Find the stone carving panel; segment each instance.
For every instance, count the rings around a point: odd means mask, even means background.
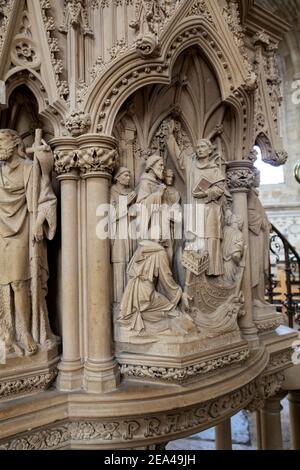
[[[122,271],[120,279],[117,275],[114,264],[115,314],[115,336],[118,359],[126,376],[176,381],[181,375],[186,377],[208,372],[244,360],[247,356],[238,325],[238,319],[245,315],[244,302],[241,287],[244,272],[246,249],[242,231],[243,221],[233,213],[232,198],[227,183],[225,168],[228,157],[227,133],[226,112],[219,103],[219,90],[217,84],[206,101],[206,109],[200,98],[207,92],[198,75],[215,80],[210,70],[193,49],[175,68],[176,78],[170,87],[149,87],[130,99],[127,110],[122,110],[122,119],[116,123],[115,134],[119,143],[120,163],[134,174],[136,199],[126,214],[128,225],[135,228],[135,250],[129,258],[126,249],[121,251]],[[187,367],[175,366],[182,355],[199,353],[204,364],[205,351],[213,350],[230,343],[241,348],[236,356],[228,351],[225,361],[220,357],[215,359],[214,366],[201,369],[198,362]],[[150,366],[152,355],[159,355],[169,366],[154,363]],[[141,364],[134,362],[130,354],[141,352]],[[152,374],[151,370],[166,370],[161,376]],[[198,107],[192,102],[195,91],[199,101]],[[140,161],[138,174],[136,160]],[[131,134],[130,144],[126,139]],[[146,366],[142,357],[148,360]]]

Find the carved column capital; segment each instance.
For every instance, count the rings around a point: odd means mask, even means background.
[[[76,175],[76,151],[77,147],[76,140],[72,137],[61,137],[59,138],[52,139],[50,143],[53,150],[54,156],[54,169],[59,179],[63,176],[65,180],[68,175]]]
[[[76,139],[78,144],[77,159],[77,165],[82,175],[86,177],[91,173],[95,176],[104,177],[108,177],[112,174],[116,167],[118,154],[116,148],[116,141],[113,137],[96,134],[86,134]]]
[[[246,161],[233,161],[228,164],[227,173],[227,184],[229,189],[231,193],[238,192],[248,192],[254,184],[255,178],[254,168],[252,162]]]
[[[85,178],[90,174],[105,177],[110,177],[116,167],[118,154],[116,148],[116,141],[112,137],[106,136],[101,136],[97,134],[86,134],[79,137],[64,137],[57,139],[53,139],[51,143],[54,148],[55,166],[55,171],[60,179],[75,176],[76,172]]]

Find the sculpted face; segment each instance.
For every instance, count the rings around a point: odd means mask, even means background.
[[[0,132],[0,161],[7,161],[12,157],[14,153],[14,149],[12,146],[12,138],[9,134],[2,132]]]
[[[124,186],[126,187],[130,186],[130,184],[131,176],[129,171],[125,171],[127,172],[122,173],[118,178],[119,183]]]
[[[196,148],[196,154],[199,159],[204,159],[208,157],[212,152],[212,148],[206,140],[203,139],[199,141]]]
[[[152,168],[153,171],[157,177],[161,180],[165,179],[164,178],[164,164],[162,159],[159,159]]]

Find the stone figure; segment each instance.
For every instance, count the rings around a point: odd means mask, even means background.
[[[180,301],[182,300],[183,306],[187,306],[186,298],[182,291],[181,287],[177,285],[173,278],[168,257],[165,249],[160,243],[148,240],[149,241],[140,241],[138,248],[128,266],[128,274],[129,280],[122,299],[120,307],[120,313],[118,321],[129,330],[133,331],[139,335],[151,335],[164,332],[168,332],[172,334],[186,334],[194,330],[194,324],[188,315],[180,311],[179,306]]]
[[[50,177],[53,164],[53,157],[49,147],[43,142],[42,146],[35,148],[35,155],[34,162],[26,157],[24,144],[17,132],[8,129],[0,130],[0,338],[5,344],[8,350],[13,347],[16,353],[30,355],[36,352],[39,344],[46,349],[50,349],[54,346],[55,340],[50,328],[46,301],[48,273],[46,238],[53,239],[56,229],[56,209],[57,201],[51,185]]]
[[[167,253],[172,267],[173,258],[176,248],[175,225],[176,221],[181,222],[181,208],[180,204],[181,198],[180,194],[174,186],[175,175],[172,169],[165,169],[164,176],[164,181],[167,187],[164,193],[163,202],[165,204],[169,207],[170,238],[166,241],[166,245]]]
[[[166,190],[166,186],[164,182],[164,164],[162,158],[157,155],[151,155],[147,161],[145,171],[141,178],[138,190],[137,204],[140,204],[140,227],[142,231],[141,235],[141,239],[147,239],[157,241],[162,241],[163,238],[168,239],[169,226],[167,226],[168,220],[163,213],[163,207],[164,195]]]
[[[223,260],[221,247],[221,243],[223,236],[223,221],[224,213],[227,203],[227,197],[230,197],[226,187],[225,177],[220,168],[214,161],[210,159],[215,148],[209,139],[200,139],[193,155],[187,155],[186,151],[181,151],[176,141],[174,134],[174,121],[171,121],[167,138],[167,145],[169,153],[173,157],[174,163],[185,169],[186,173],[187,201],[190,206],[190,211],[188,215],[187,224],[185,228],[186,237],[189,241],[185,248],[202,253],[208,252],[209,258],[208,275],[217,276],[224,274]]]
[[[230,284],[235,283],[237,280],[240,264],[244,255],[245,247],[243,233],[242,234],[243,223],[242,219],[234,214],[229,210],[228,210],[225,217],[225,222],[223,243],[222,247],[223,249],[224,271],[224,280]]]
[[[129,207],[136,201],[136,192],[132,190],[131,184],[131,173],[129,169],[121,166],[117,171],[114,177],[114,184],[111,189],[111,197],[110,201],[114,208],[114,211],[111,222],[113,227],[113,235],[111,242],[111,261],[113,265],[114,285],[114,302],[119,303],[123,294],[126,283],[126,268],[134,253],[135,243],[130,230],[132,221],[129,211]]]
[[[271,225],[267,217],[265,210],[260,202],[258,189],[260,185],[260,172],[255,169],[255,187],[251,189],[248,198],[248,210],[249,232],[249,239],[251,258],[251,276],[253,299],[256,306],[270,305],[265,300],[265,278],[268,274],[269,266],[269,253],[270,233]]]

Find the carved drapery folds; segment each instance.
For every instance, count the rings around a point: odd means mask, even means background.
[[[51,381],[48,376],[44,375],[45,380],[39,380],[39,375],[46,370],[51,374],[54,366],[53,360],[57,353],[57,339],[52,332],[49,321],[46,299],[47,291],[47,283],[49,275],[46,240],[53,240],[56,229],[56,198],[50,181],[53,162],[53,158],[50,148],[45,144],[41,144],[40,134],[36,138],[33,161],[26,157],[24,143],[16,131],[5,129],[0,131],[0,171],[1,177],[0,190],[1,196],[0,217],[1,221],[0,232],[1,255],[0,288],[0,329],[1,351],[4,356],[4,365],[0,373],[0,396],[8,396],[6,375],[14,372],[11,383],[12,394],[24,393],[45,388]],[[30,375],[36,372],[31,382],[22,384],[21,378],[24,370]],[[31,361],[28,356],[33,356]],[[28,155],[31,149],[27,149]]]
[[[174,367],[180,356],[192,349],[202,356],[230,340],[238,349],[236,361],[243,361],[247,356],[237,321],[245,315],[241,285],[244,273],[245,242],[241,231],[242,221],[235,216],[225,174],[227,121],[228,117],[220,104],[209,114],[200,103],[196,119],[190,123],[186,121],[189,112],[193,112],[192,107],[185,104],[191,100],[189,92],[191,86],[199,86],[198,78],[194,83],[195,76],[212,76],[207,64],[199,64],[196,53],[184,59],[184,75],[180,70],[172,86],[177,90],[178,102],[170,108],[170,115],[160,120],[159,99],[154,90],[146,90],[132,98],[127,115],[118,124],[115,131],[118,140],[122,142],[126,127],[136,128],[136,138],[130,150],[130,145],[120,148],[120,165],[133,169],[137,200],[133,207],[137,213],[145,211],[140,220],[138,215],[134,215],[140,233],[136,235],[137,249],[130,260],[123,260],[127,265],[127,280],[121,301],[115,303],[115,337],[117,344],[117,358],[126,374],[134,365],[135,377],[147,377],[159,380],[160,376],[143,375],[143,364],[138,364],[131,355],[134,350],[146,354],[147,361],[160,370],[162,366],[154,356],[160,355],[165,364],[171,360]],[[177,381],[177,376],[192,377],[202,372],[196,365],[184,368],[178,364],[175,375],[166,373],[160,379]],[[178,215],[186,212],[180,239],[172,239],[171,233],[175,233],[176,227],[170,228],[170,221],[176,225]],[[177,208],[177,215],[164,217],[169,192]],[[216,359],[216,367],[230,366],[231,356],[229,351],[226,361]],[[216,84],[210,105],[218,99],[219,91]],[[140,104],[141,97],[151,100],[144,110]],[[186,216],[189,210],[193,226],[187,224]],[[139,134],[138,124],[144,124],[144,134]],[[192,141],[190,125],[198,138]],[[166,96],[166,91],[158,88],[156,92]],[[200,85],[198,100],[205,91]],[[181,187],[182,206],[178,194]],[[145,131],[151,132],[150,140]],[[206,373],[215,369],[207,368]],[[167,177],[172,174],[172,181]],[[119,285],[117,278],[113,281]]]

